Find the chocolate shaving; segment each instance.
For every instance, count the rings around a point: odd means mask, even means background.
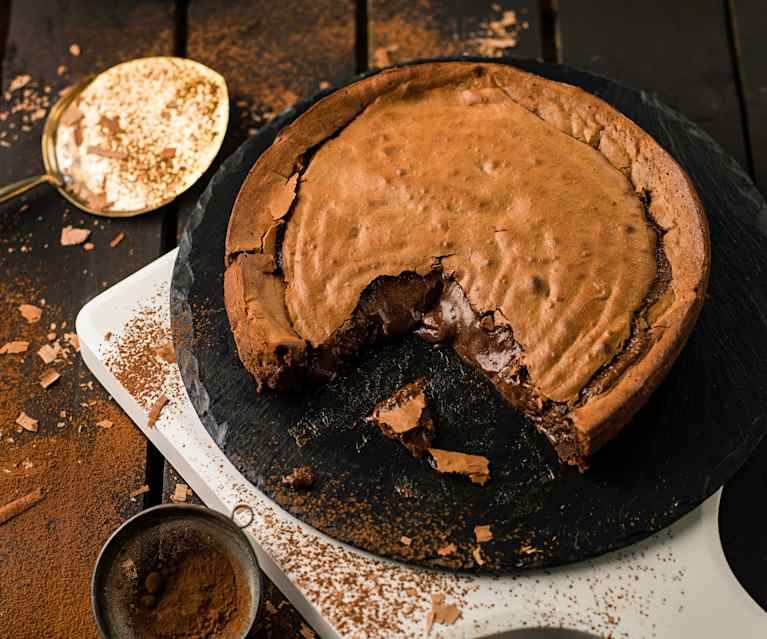
[[[439,593],[431,595],[432,603],[432,608],[427,617],[427,624],[426,633],[430,633],[434,623],[446,625],[453,625],[461,616],[461,610],[454,604],[444,604],[444,594]]]
[[[84,115],[79,109],[76,103],[72,102],[64,111],[59,121],[59,125],[69,126],[73,126],[80,122]]]
[[[27,351],[30,342],[24,341],[13,341],[5,344],[0,348],[0,354],[17,354],[22,353]]]
[[[174,493],[170,496],[170,500],[175,503],[185,503],[191,492],[189,488],[186,484],[182,483],[176,483],[175,486]]]
[[[91,229],[75,228],[68,224],[67,226],[63,227],[61,233],[60,242],[62,246],[68,246],[79,245],[85,242],[91,234]]]
[[[129,498],[134,498],[142,494],[149,492],[150,489],[148,485],[144,484],[133,490],[129,492]]]
[[[0,507],[0,525],[1,525],[13,518],[29,509],[41,501],[44,497],[40,488],[34,491],[8,503]]]
[[[163,409],[169,400],[164,393],[159,396],[150,409],[147,422],[147,427],[150,428],[154,427]]]
[[[59,356],[61,352],[61,347],[56,343],[52,344],[44,344],[37,352],[38,356],[42,359],[45,364],[50,364],[54,362]]]
[[[475,536],[477,543],[485,543],[490,541],[493,539],[493,535],[490,525],[477,525],[474,529]]]
[[[160,153],[158,157],[161,160],[173,159],[176,155],[176,149],[172,147],[164,148]]]
[[[77,334],[73,332],[64,333],[64,338],[69,345],[77,351],[79,352],[80,348],[80,343],[79,338]]]
[[[38,322],[41,318],[42,314],[42,309],[30,304],[21,304],[18,308],[23,318],[27,320],[30,323],[34,323]]]
[[[111,133],[116,135],[122,131],[119,125],[119,122],[117,118],[110,118],[106,116],[102,115],[99,119],[99,124],[105,129]]]
[[[62,376],[54,369],[49,369],[44,372],[40,378],[40,384],[43,389],[47,389],[48,388],[59,380]]]
[[[15,423],[22,427],[24,429],[30,432],[38,432],[38,420],[29,417],[26,413],[22,411],[19,415],[15,421]]]
[[[122,151],[109,149],[99,146],[88,146],[86,152],[90,154],[110,159],[115,159],[120,160],[128,158],[128,154]]]

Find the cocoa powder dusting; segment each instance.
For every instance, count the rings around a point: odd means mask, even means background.
[[[206,639],[214,637],[221,639],[239,636],[247,619],[250,609],[248,593],[241,578],[237,578],[234,565],[222,551],[212,547],[207,547],[199,550],[189,551],[168,564],[160,566],[145,577],[143,587],[137,594],[137,601],[133,604],[134,614],[133,619],[134,629],[142,636],[164,639]]]

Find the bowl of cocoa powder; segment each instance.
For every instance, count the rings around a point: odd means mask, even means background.
[[[104,639],[130,639],[134,637],[165,639],[239,639],[247,636],[258,617],[262,595],[262,574],[253,548],[247,537],[232,520],[214,510],[188,504],[167,504],[145,510],[124,523],[105,544],[97,560],[92,579],[92,604],[97,627]]]

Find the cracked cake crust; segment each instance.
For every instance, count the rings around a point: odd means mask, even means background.
[[[372,341],[415,329],[425,330],[448,290],[459,287],[474,317],[464,330],[480,337],[492,320],[492,331],[503,334],[512,354],[504,371],[489,371],[471,353],[473,341],[449,339],[464,359],[481,368],[508,401],[527,413],[554,444],[563,460],[583,466],[583,460],[616,434],[653,392],[684,344],[702,304],[709,270],[708,230],[701,204],[686,174],[645,132],[606,103],[575,87],[546,80],[504,65],[455,62],[410,65],[382,72],[326,96],[286,128],[256,162],[237,197],[226,241],[225,302],[240,357],[261,388],[290,388],[331,376],[338,362]],[[615,219],[624,220],[618,248],[606,248],[579,267],[566,237],[590,229],[565,220],[565,239],[549,262],[568,261],[564,276],[544,264],[539,271],[522,270],[528,288],[507,300],[482,284],[494,267],[473,268],[459,251],[403,247],[402,267],[384,262],[378,270],[367,261],[365,273],[328,290],[316,290],[318,281],[327,282],[331,266],[307,267],[313,251],[327,262],[348,253],[354,265],[367,258],[355,255],[351,239],[334,252],[325,246],[312,246],[316,212],[321,211],[338,158],[348,157],[387,117],[400,127],[415,120],[410,102],[429,116],[454,113],[453,94],[467,110],[478,104],[491,116],[509,117],[509,122],[531,131],[532,151],[564,148],[567,155],[580,154],[601,180],[595,185],[615,200]],[[607,302],[582,314],[543,309],[529,312],[538,296],[550,300],[556,286],[583,306],[582,293],[566,278],[582,269],[581,279],[593,278],[592,262],[606,274]],[[339,205],[356,204],[361,190],[370,200],[376,193],[370,177],[382,165],[354,157],[365,181],[348,194],[333,183]],[[567,326],[555,353],[540,353],[541,325],[551,333]],[[479,255],[478,248],[466,239],[468,226],[438,238],[440,242],[459,241],[467,257]],[[611,328],[595,338],[584,327],[605,317]],[[395,291],[402,273],[409,275],[406,295]],[[543,249],[532,234],[527,244],[537,257]],[[526,224],[536,211],[534,206],[522,209]],[[568,162],[562,158],[556,167],[565,179]],[[336,225],[325,233],[338,236],[339,220],[324,216]],[[495,163],[480,166],[487,175],[496,172]],[[503,190],[490,193],[506,207]],[[379,304],[387,304],[392,313],[378,313]],[[426,185],[432,176],[415,176]],[[501,246],[504,256],[515,247]],[[525,228],[513,229],[523,239]],[[578,200],[592,207],[595,201]]]

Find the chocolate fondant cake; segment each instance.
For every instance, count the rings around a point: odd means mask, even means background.
[[[296,389],[331,377],[341,362],[379,340],[416,330],[427,341],[450,344],[467,363],[480,369],[509,403],[525,413],[550,440],[564,461],[584,467],[585,459],[619,431],[652,393],[683,346],[702,305],[709,269],[708,230],[699,198],[683,170],[641,128],[599,99],[571,86],[550,81],[504,65],[448,62],[403,66],[374,75],[328,95],[285,128],[254,165],[239,194],[229,224],[226,247],[225,301],[239,355],[260,389]]]

